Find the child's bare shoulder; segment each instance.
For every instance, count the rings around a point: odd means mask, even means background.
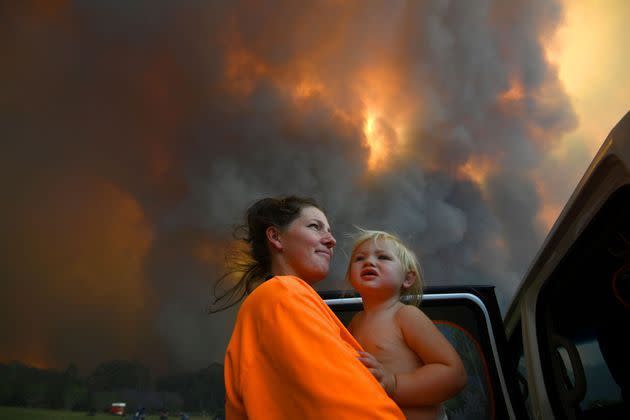
[[[417,306],[404,304],[398,310],[395,315],[396,320],[400,326],[413,325],[432,323],[429,317],[419,308]]]

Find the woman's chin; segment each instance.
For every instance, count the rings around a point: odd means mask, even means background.
[[[325,270],[318,270],[312,271],[306,275],[305,275],[301,278],[305,281],[310,284],[313,284],[321,281],[325,279],[328,274],[328,270],[327,269]]]

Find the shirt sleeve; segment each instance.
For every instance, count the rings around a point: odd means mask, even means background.
[[[249,317],[256,327],[251,329],[255,336],[251,351],[258,352],[246,361],[241,372],[242,400],[249,419],[279,419],[294,418],[317,419],[327,418],[342,419],[370,418],[389,419],[403,419],[403,414],[365,367],[357,359],[356,349],[341,337],[341,327],[321,305],[325,305],[317,296],[298,289],[291,289],[283,293],[275,293],[269,287],[267,292],[260,293],[257,300],[250,307]]]

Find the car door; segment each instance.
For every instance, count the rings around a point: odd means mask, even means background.
[[[630,116],[629,112],[612,130],[561,213],[528,271],[520,288],[505,317],[506,330],[512,352],[518,360],[518,369],[528,388],[526,403],[533,419],[630,419]]]

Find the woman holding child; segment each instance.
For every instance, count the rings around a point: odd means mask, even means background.
[[[395,397],[397,390],[390,380],[410,381],[407,377],[391,373],[363,348],[322,300],[312,286],[326,277],[336,243],[325,215],[314,200],[291,196],[280,198],[265,198],[254,203],[246,212],[245,239],[249,247],[249,262],[234,267],[242,276],[232,291],[242,290],[246,297],[240,309],[225,358],[226,419],[355,419],[359,418],[402,419],[404,415],[385,390]]]

